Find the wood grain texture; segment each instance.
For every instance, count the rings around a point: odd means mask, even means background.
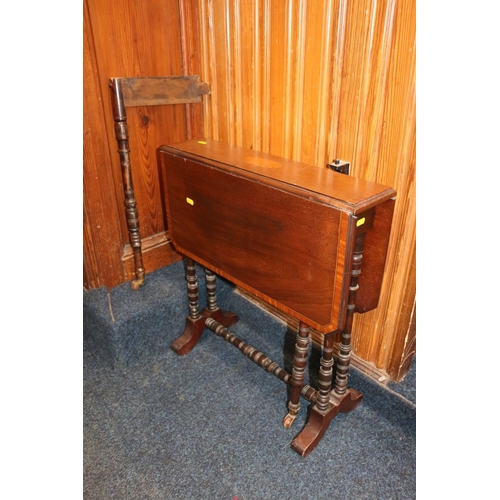
[[[198,17],[197,2],[187,1],[181,1],[179,4],[181,39],[182,63],[182,74],[186,76],[199,74],[198,55],[198,47],[199,43],[198,32]],[[186,139],[202,136],[201,123],[201,105],[184,104],[187,117],[186,124]]]
[[[209,85],[205,82],[199,82],[198,76],[172,76],[170,77],[150,77],[122,78],[122,86],[124,102],[126,107],[141,106],[150,106],[201,102],[201,96],[209,93]]]
[[[95,275],[91,283],[112,287],[131,279],[134,274],[134,266],[128,238],[120,164],[114,132],[108,84],[110,77],[154,77],[198,75],[198,14],[196,1],[165,0],[153,0],[145,4],[137,0],[126,0],[119,2],[85,0],[86,15],[84,22],[89,41],[85,46],[85,56],[90,63],[85,68],[85,86],[90,73],[94,74],[95,84],[84,96],[85,104],[89,109],[89,128],[95,131],[94,135],[84,137],[85,148],[91,151],[84,161],[84,178],[92,181],[92,161],[100,177],[107,177],[107,183],[86,191],[85,202],[88,207],[88,226],[95,234],[99,221],[99,190],[104,195],[108,209],[106,215],[118,228],[118,234],[109,234],[107,243],[96,249],[96,240],[90,239],[90,231],[86,231],[85,242],[86,276]],[[169,242],[158,170],[157,151],[161,144],[180,141],[201,134],[201,103],[160,106],[140,106],[127,109],[127,119],[130,137],[130,155],[145,267],[147,273],[176,260],[180,257],[173,251]],[[91,149],[96,147],[90,142],[98,140],[106,150],[106,156]],[[119,254],[120,262],[113,261],[112,271],[105,262],[115,258],[115,253]]]
[[[364,275],[367,284],[358,310],[368,310],[376,306],[380,288],[392,214],[394,190],[387,187],[305,164],[217,141],[207,139],[202,141],[193,140],[160,149],[162,169],[165,175],[167,212],[172,239],[177,250],[277,307],[325,334],[342,329],[346,320],[347,299],[352,300],[350,291],[352,259],[355,239],[363,232],[363,239],[375,229],[376,234],[366,251],[368,257]],[[316,176],[318,170],[326,176]]]
[[[322,167],[337,157],[351,162],[351,175],[391,186],[398,192],[386,271],[378,309],[355,317],[353,332],[353,346],[355,354],[398,379],[402,378],[415,349],[414,337],[415,269],[412,263],[415,251],[415,106],[415,0],[360,0],[356,2],[330,0],[323,2],[280,0],[255,0],[251,2],[228,2],[224,0],[200,0],[199,18],[201,63],[200,78],[214,84],[209,101],[203,109],[205,136]],[[252,119],[246,119],[251,109]]]
[[[96,49],[104,104],[110,103],[104,75],[109,78],[118,77],[161,76],[182,75],[179,12],[178,3],[174,0],[149,2],[147,10],[136,0],[128,0],[124,3],[102,2],[95,0],[87,0],[93,17],[92,24]],[[163,217],[159,193],[159,183],[156,159],[156,149],[166,140],[180,140],[184,137],[185,127],[185,106],[180,104],[162,107],[151,107],[143,106],[126,110],[130,137],[130,159],[132,167],[135,194],[138,208],[141,237],[145,238],[167,230]],[[107,129],[116,189],[116,199],[120,201],[123,197],[120,164],[113,141],[114,137],[109,106],[104,106],[108,125]],[[124,215],[121,220],[124,241],[127,241],[126,223]],[[169,21],[170,36],[161,24]],[[156,47],[163,47],[158,53]]]
[[[98,288],[108,283],[119,283],[123,278],[123,265],[121,259],[121,249],[123,244],[119,221],[118,208],[109,193],[115,191],[111,169],[102,169],[101,165],[110,165],[109,151],[106,136],[102,103],[99,99],[100,92],[95,53],[89,19],[89,11],[84,3],[84,88],[83,125],[84,139],[83,143],[84,173],[83,177],[84,205],[83,209],[84,251],[84,288]]]

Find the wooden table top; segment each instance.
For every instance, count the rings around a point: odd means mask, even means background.
[[[292,190],[298,190],[306,196],[314,198],[319,202],[335,206],[340,209],[355,214],[365,210],[385,200],[395,196],[396,192],[390,187],[339,173],[325,167],[319,167],[242,147],[230,145],[224,142],[207,139],[194,139],[166,147],[161,149],[177,150],[179,155],[188,157],[192,155],[205,158],[210,161],[215,161],[233,171],[239,169],[243,175],[251,176],[253,174],[281,184],[283,190],[283,182]]]

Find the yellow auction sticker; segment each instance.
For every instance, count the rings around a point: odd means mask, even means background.
[[[356,226],[358,227],[364,224],[365,222],[365,217],[362,218],[358,220],[357,219]]]
[[[187,197],[186,200],[188,204],[193,205],[194,205],[194,202],[191,198]]]

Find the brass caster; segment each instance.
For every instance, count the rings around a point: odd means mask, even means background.
[[[133,290],[137,290],[144,284],[145,280],[144,278],[140,278],[142,279],[137,279],[132,281],[130,285]]]
[[[284,418],[283,422],[283,426],[287,429],[291,428],[292,425],[296,418],[296,415],[291,415],[289,412]]]

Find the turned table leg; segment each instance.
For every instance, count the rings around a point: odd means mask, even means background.
[[[205,267],[205,272],[207,296],[207,307],[202,312],[205,319],[210,317],[227,328],[236,323],[239,319],[237,315],[229,311],[223,312],[218,305],[216,294],[216,276],[213,272],[206,268]]]
[[[290,428],[294,421],[300,408],[300,396],[304,381],[309,352],[309,327],[300,321],[296,339],[295,350],[293,364],[291,382],[291,393],[288,405],[288,412],[283,421],[284,428]]]
[[[311,409],[310,415],[305,427],[292,442],[291,447],[304,457],[314,449],[328,428],[332,419],[339,413],[351,412],[362,400],[362,394],[353,389],[347,389],[347,385],[350,362],[351,344],[350,340],[355,304],[356,293],[358,289],[358,278],[361,271],[362,256],[365,233],[361,233],[356,238],[352,266],[345,328],[342,332],[342,337],[339,349],[339,356],[334,386],[333,390],[331,390],[333,371],[333,344],[338,332],[333,332],[325,336],[319,374],[319,388],[316,402]]]
[[[190,258],[186,258],[186,273],[187,291],[189,306],[189,315],[186,320],[185,328],[182,334],[171,344],[171,348],[179,355],[183,355],[192,350],[201,337],[206,325],[206,320],[211,317],[227,328],[238,321],[238,316],[231,312],[222,312],[217,304],[216,293],[216,278],[215,274],[207,269],[205,270],[207,297],[207,306],[204,310],[200,312],[199,307],[199,298],[198,279],[196,273],[196,263]]]
[[[199,340],[205,327],[205,318],[200,314],[199,307],[199,300],[198,279],[196,273],[195,263],[191,258],[186,258],[185,263],[186,273],[185,277],[187,284],[187,292],[189,307],[189,315],[186,319],[186,324],[183,333],[170,346],[177,354],[182,355],[190,351]]]
[[[347,309],[346,322],[342,335],[339,350],[334,391],[337,396],[344,396],[347,391],[347,386],[350,363],[351,351],[351,335],[355,304],[356,295],[359,288],[358,281],[362,266],[364,241],[366,233],[360,233],[355,240],[355,246],[352,265],[351,276]]]

